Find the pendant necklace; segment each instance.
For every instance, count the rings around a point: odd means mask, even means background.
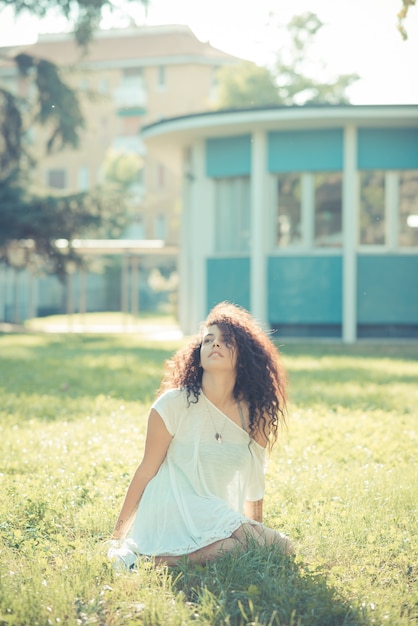
[[[213,419],[211,413],[210,408],[209,401],[206,397],[202,392],[205,402],[206,410],[213,427],[216,432],[215,433],[215,438],[218,443],[221,444],[223,443],[222,432],[224,429],[226,422],[227,417],[224,414],[224,421],[222,427],[221,431],[219,430],[217,430]]]

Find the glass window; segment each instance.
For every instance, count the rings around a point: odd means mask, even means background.
[[[399,246],[418,246],[418,170],[412,171],[400,171],[399,180]]]
[[[154,227],[155,237],[156,239],[165,240],[167,236],[167,226],[166,219],[165,215],[161,214],[158,214],[155,218]]]
[[[215,180],[215,251],[220,252],[234,253],[237,252],[249,252],[250,230],[250,181],[249,177],[237,177],[233,178],[219,179]]]
[[[109,92],[109,82],[107,78],[102,77],[101,79],[100,77],[98,88],[99,93],[104,94],[108,94]]]
[[[210,100],[215,103],[218,97],[219,89],[219,80],[218,76],[219,68],[215,66],[212,70],[211,76],[210,93]]]
[[[81,166],[78,168],[77,179],[77,184],[78,190],[82,191],[86,191],[89,189],[90,177],[90,172],[88,166]]]
[[[164,164],[160,163],[158,163],[156,167],[156,187],[161,190],[165,188],[166,184],[166,168]]]
[[[383,171],[363,171],[360,175],[360,245],[385,245],[385,177]]]
[[[140,79],[142,76],[142,68],[140,67],[130,67],[128,68],[124,68],[122,73],[124,80],[127,79],[135,79],[139,77]]]
[[[81,78],[79,82],[79,87],[80,91],[84,91],[85,92],[89,90],[89,82],[88,78],[83,77],[85,78]]]
[[[165,66],[159,66],[157,70],[157,85],[159,89],[165,89],[166,85],[166,73]]]
[[[142,240],[146,239],[145,227],[144,220],[141,214],[138,214],[132,223],[128,227],[124,238],[132,240]]]
[[[278,199],[277,222],[277,240],[278,246],[283,248],[300,244],[302,236],[301,221],[301,177],[297,174],[283,174],[278,177]]]
[[[61,189],[66,189],[66,171],[63,169],[50,169],[47,173],[47,185],[52,188]]]
[[[314,180],[315,198],[314,245],[324,247],[338,247],[342,245],[342,175],[339,173],[323,173],[315,175]]]

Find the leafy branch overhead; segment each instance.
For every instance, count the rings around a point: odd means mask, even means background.
[[[16,97],[8,91],[0,87],[0,185],[2,178],[8,177],[12,171],[16,168],[20,161],[22,156],[22,141],[23,125],[21,112]]]
[[[310,103],[327,104],[339,104],[348,102],[347,89],[360,77],[356,74],[343,74],[333,78],[325,77],[325,67],[323,63],[317,64],[316,71],[312,71],[313,57],[311,49],[323,24],[316,14],[310,13],[294,16],[280,35],[280,28],[276,27],[281,45],[272,68],[260,67],[250,62],[245,62],[236,67],[224,67],[219,71],[218,108],[240,108],[260,106],[306,104]],[[325,78],[315,78],[321,73]]]
[[[31,175],[35,161],[30,152],[29,132],[36,126],[41,126],[46,132],[45,147],[46,153],[77,147],[83,138],[84,120],[77,94],[62,78],[60,69],[52,62],[23,52],[16,55],[10,47],[6,63],[15,63],[20,85],[18,90],[10,90],[8,84],[0,85],[0,260],[18,268],[36,265],[65,279],[68,261],[82,262],[70,248],[65,251],[57,249],[53,242],[58,238],[70,240],[88,236],[118,237],[128,218],[128,207],[117,188],[80,193],[53,194],[49,191],[43,194],[33,189],[36,182]],[[116,8],[110,0],[0,0],[0,9],[11,6],[15,15],[29,14],[42,19],[53,11],[62,14],[74,28],[74,36],[79,45],[85,50],[99,24],[103,10]],[[141,0],[141,4],[146,6],[149,0]]]
[[[80,266],[84,262],[71,247],[64,249],[57,248],[54,242],[59,239],[69,241],[79,238],[92,236],[105,238],[119,236],[124,225],[127,208],[117,193],[108,189],[104,195],[98,191],[60,195],[51,194],[44,196],[32,194],[26,194],[18,180],[8,180],[6,185],[0,184],[0,260],[19,269],[29,266],[41,267],[45,271],[56,274],[59,278],[64,279],[69,262]]]
[[[34,121],[43,125],[50,124],[53,129],[47,143],[47,149],[50,153],[55,147],[59,149],[69,146],[76,148],[79,143],[79,133],[84,127],[84,122],[79,103],[76,93],[61,79],[58,68],[49,61],[37,58],[27,54],[21,53],[14,58],[22,76],[28,76],[31,72],[35,72],[35,82],[38,94],[37,109]]]
[[[104,8],[113,11],[117,8],[112,0],[0,0],[0,7],[11,6],[16,15],[27,13],[39,18],[44,18],[52,12],[61,13],[74,27],[74,35],[78,44],[85,46],[89,43],[93,36],[95,31],[99,26]],[[141,0],[141,5],[146,6],[149,4],[150,0]],[[135,2],[138,0],[127,0],[127,2]]]
[[[405,25],[405,21],[407,17],[410,8],[416,5],[416,0],[402,0],[402,6],[398,14],[398,28],[403,38],[405,41],[408,37],[407,31]]]

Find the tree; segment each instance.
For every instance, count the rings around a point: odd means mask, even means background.
[[[106,180],[110,183],[120,187],[125,191],[129,191],[129,188],[139,182],[143,166],[143,160],[138,154],[109,150],[105,156],[104,165],[104,175]]]
[[[99,25],[104,8],[114,12],[116,7],[112,0],[0,0],[0,7],[12,6],[15,15],[19,15],[23,13],[28,13],[39,18],[45,18],[50,12],[61,13],[74,27],[74,34],[77,42],[82,46],[86,46],[92,38],[95,30]],[[149,0],[140,0],[145,7],[149,4]],[[127,2],[133,2],[136,0],[127,0]]]
[[[408,38],[407,32],[405,26],[405,21],[407,17],[410,7],[415,6],[416,4],[416,0],[402,0],[402,6],[397,16],[398,18],[398,28],[404,40]]]
[[[45,196],[27,194],[21,181],[9,180],[7,185],[0,185],[0,260],[19,270],[28,267],[34,268],[57,275],[61,280],[65,280],[69,263],[80,267],[85,263],[77,253],[77,249],[71,247],[71,241],[84,236],[118,236],[125,224],[126,209],[117,194],[110,195],[97,192],[72,194],[63,196],[50,194]],[[69,242],[64,246],[58,242]]]
[[[279,95],[272,75],[268,69],[249,62],[245,62],[235,66],[227,65],[220,69],[218,75],[219,86],[217,106],[220,108],[249,107],[275,105],[279,104]]]
[[[36,258],[36,264],[64,279],[68,261],[82,263],[75,250],[58,248],[53,244],[56,239],[70,240],[88,235],[118,236],[125,225],[128,215],[126,206],[116,188],[68,195],[34,192],[29,172],[34,160],[29,151],[26,137],[29,129],[37,124],[47,128],[48,134],[45,148],[48,153],[67,147],[77,148],[84,123],[77,95],[62,79],[59,69],[52,62],[26,54],[19,54],[9,59],[14,62],[21,77],[36,88],[36,98],[16,96],[0,84],[0,260],[20,269],[24,263],[29,264]],[[0,0],[0,6],[13,6],[15,13],[28,12],[41,18],[54,8],[59,10],[75,27],[75,36],[80,45],[87,46],[99,21],[103,8],[112,6],[110,0]],[[17,248],[24,251],[17,255]],[[141,0],[145,6],[149,0]]]
[[[345,90],[360,77],[355,74],[343,74],[332,80],[321,80],[310,75],[307,60],[311,59],[311,49],[317,34],[324,25],[313,12],[293,17],[285,31],[290,37],[290,43],[287,48],[283,45],[277,55],[273,69],[263,68],[249,62],[236,67],[229,67],[219,72],[219,107],[224,108],[271,105],[276,104],[285,105],[315,103],[337,104],[349,102]],[[324,63],[319,69],[324,70]]]
[[[290,44],[287,50],[284,46],[278,54],[274,71],[279,92],[279,99],[282,104],[298,104],[319,103],[336,104],[349,102],[345,90],[360,77],[355,74],[341,74],[333,80],[322,80],[311,76],[307,61],[312,65],[312,56],[311,51],[316,37],[323,25],[318,16],[312,13],[304,13],[304,14],[293,17],[287,28],[290,36]],[[324,71],[326,66],[323,62],[315,67],[315,71]]]

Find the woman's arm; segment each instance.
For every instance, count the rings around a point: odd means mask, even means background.
[[[255,521],[259,522],[263,522],[263,499],[255,501],[251,501],[247,500],[244,506],[244,515],[249,518]]]
[[[157,473],[166,455],[172,436],[168,431],[160,415],[155,409],[151,409],[148,420],[147,431],[144,454],[143,458],[136,471],[128,488],[123,505],[115,526],[112,536],[113,539],[123,539],[126,535],[131,525],[144,490],[149,482]]]

